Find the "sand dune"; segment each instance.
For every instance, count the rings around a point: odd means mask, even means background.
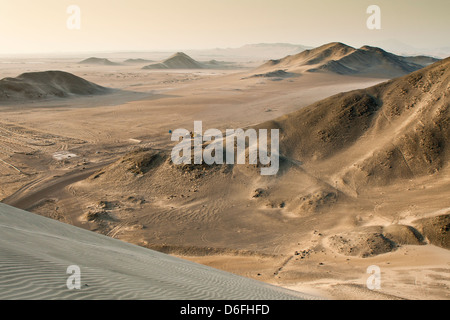
[[[201,299],[281,299],[285,300],[296,299],[312,299],[312,296],[273,286],[238,276],[129,244],[7,206],[0,204],[0,295],[0,299],[88,299],[92,300],[115,299],[178,299],[182,300]],[[69,276],[66,272],[67,268],[75,264],[81,268],[81,290],[69,290],[65,284]]]
[[[375,47],[365,46],[357,49],[341,43],[330,43],[314,49],[304,51],[298,54],[286,57],[279,60],[271,60],[259,68],[261,70],[271,70],[280,69],[293,72],[327,72],[345,75],[361,75],[377,77],[391,78],[401,76],[417,70],[438,60],[430,57],[406,57],[398,56]]]
[[[199,62],[193,59],[184,53],[179,52],[159,63],[153,64],[143,67],[143,69],[202,69],[204,66]]]
[[[76,95],[90,95],[103,94],[111,91],[109,89],[85,80],[84,79],[69,73],[60,71],[46,71],[44,72],[34,72],[22,74],[15,78],[5,78],[0,81],[0,101],[10,100],[33,99],[37,99],[55,97],[64,98]]]

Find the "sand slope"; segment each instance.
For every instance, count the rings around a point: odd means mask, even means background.
[[[59,71],[46,71],[42,72],[34,72],[22,74],[15,78],[5,78],[0,81],[0,100],[38,99],[43,98],[58,97],[63,98],[75,95],[92,95],[110,92],[110,89],[98,85],[67,72]]]
[[[227,273],[129,244],[7,206],[0,203],[0,299],[222,299],[307,299],[312,297]],[[66,270],[69,265],[77,265],[81,268],[82,290],[68,290],[66,286],[67,277]]]

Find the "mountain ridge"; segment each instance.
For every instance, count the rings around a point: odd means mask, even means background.
[[[288,72],[321,72],[338,74],[343,75],[363,75],[367,76],[391,78],[402,76],[409,73],[417,70],[439,60],[428,56],[410,57],[405,57],[396,55],[388,52],[380,48],[368,46],[367,45],[357,49],[339,42],[333,42],[310,50],[306,50],[300,53],[276,60],[270,60],[256,70],[268,70],[275,71],[274,69],[282,70]]]

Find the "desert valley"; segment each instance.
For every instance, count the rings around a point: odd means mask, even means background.
[[[353,47],[335,41],[315,48],[280,45],[246,47],[253,59],[239,51],[201,54],[173,53],[112,53],[97,57],[84,56],[3,58],[0,62],[0,201],[5,204],[135,245],[302,293],[333,299],[450,299],[450,60],[424,56],[400,56],[372,46]],[[205,164],[175,165],[171,160],[171,132],[179,128],[193,129],[194,121],[202,121],[205,128],[279,129],[280,135],[280,169],[275,176],[261,176],[258,165]],[[379,266],[382,276],[382,287],[371,291],[366,284],[369,266]],[[267,52],[273,52],[273,58],[266,59]]]

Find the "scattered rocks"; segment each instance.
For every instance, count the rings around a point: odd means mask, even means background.
[[[118,202],[103,201],[102,199],[97,205],[98,208],[106,210],[110,210],[114,208],[119,207],[119,206]]]
[[[304,259],[310,256],[314,251],[313,249],[306,249],[308,250],[296,251],[295,250],[295,254],[297,257],[298,255],[300,259]]]
[[[262,197],[265,193],[265,190],[261,188],[259,188],[255,190],[253,195],[252,198],[258,198]]]
[[[396,249],[397,245],[391,240],[385,237],[382,233],[382,227],[374,227],[370,228],[363,228],[329,237],[329,244],[331,248],[340,253],[345,255],[352,256],[362,257],[364,258],[390,252]]]
[[[142,175],[157,167],[164,162],[166,156],[162,153],[151,150],[145,149],[140,149],[135,151],[128,154],[121,162],[128,164],[128,170],[137,175]]]
[[[108,219],[110,218],[108,212],[104,211],[89,211],[85,216],[87,221],[91,221],[90,222],[94,221],[98,221]]]
[[[327,206],[337,203],[337,194],[334,192],[323,191],[319,191],[299,198],[298,201],[297,211],[302,212],[316,212],[325,206]]]
[[[142,197],[137,197],[131,196],[127,198],[127,202],[128,201],[135,204],[145,204],[146,202],[146,200]]]

